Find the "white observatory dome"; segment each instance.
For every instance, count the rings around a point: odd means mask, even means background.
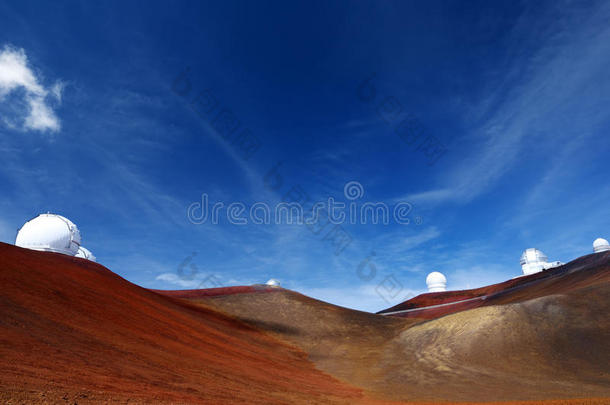
[[[610,250],[610,243],[605,239],[601,238],[597,238],[593,243],[593,249],[594,253],[596,253]]]
[[[541,271],[547,269],[559,266],[563,264],[562,262],[558,261],[549,262],[547,256],[541,251],[537,249],[533,248],[527,248],[523,253],[520,258],[520,262],[522,269],[524,275],[528,275],[536,273]]]
[[[96,262],[96,257],[87,249],[81,246],[82,247],[79,247],[77,252],[75,256],[77,257],[86,259],[93,262]]]
[[[447,281],[446,277],[441,273],[436,271],[430,273],[426,278],[426,283],[428,288],[428,292],[439,292],[446,291],[446,287]]]
[[[271,279],[266,282],[267,287],[268,286],[275,287],[280,287],[281,285],[280,281],[276,280],[278,279]]]
[[[66,218],[62,216],[53,214],[42,214],[25,223],[18,233],[16,238],[15,245],[21,247],[35,250],[55,252],[74,256],[78,251],[81,241],[80,233],[76,225]]]

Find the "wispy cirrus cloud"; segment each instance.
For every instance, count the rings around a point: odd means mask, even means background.
[[[61,125],[53,107],[53,103],[60,103],[64,85],[61,81],[55,83],[48,89],[41,84],[41,79],[29,65],[25,50],[6,45],[0,52],[0,117],[6,126],[16,129],[38,131],[42,132],[47,131],[56,132],[60,130]]]
[[[610,12],[608,5],[600,5],[595,12],[585,13],[578,10],[560,10],[547,18],[569,22],[564,24],[550,24],[553,28],[547,31],[535,32],[532,15],[524,15],[513,30],[514,47],[512,65],[495,83],[489,85],[486,93],[490,95],[483,98],[465,114],[469,122],[466,129],[470,134],[462,140],[465,156],[439,177],[434,187],[408,195],[402,199],[418,204],[437,204],[449,202],[467,203],[489,191],[522,162],[537,155],[539,159],[562,153],[563,148],[569,147],[570,139],[578,136],[581,142],[596,135],[599,124],[608,120],[606,93],[609,89],[605,79],[610,61],[610,29],[607,23]],[[533,44],[522,44],[516,39],[536,34],[537,41]],[[530,45],[531,53],[522,49]]]

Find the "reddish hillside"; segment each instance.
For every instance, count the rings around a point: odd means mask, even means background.
[[[409,318],[434,319],[449,314],[480,307],[500,303],[520,302],[524,300],[551,294],[565,293],[585,286],[604,281],[610,282],[610,274],[600,264],[610,260],[610,252],[584,256],[564,265],[527,276],[523,276],[500,283],[474,289],[429,293],[422,294],[409,300],[377,313],[398,317]],[[586,268],[587,272],[579,271]]]
[[[239,294],[262,293],[270,293],[284,291],[282,288],[276,287],[271,287],[266,285],[256,284],[258,285],[246,286],[235,286],[190,290],[157,290],[151,289],[150,291],[174,298],[181,298],[188,299],[200,297],[208,297],[232,295]]]
[[[529,400],[524,404],[604,404],[610,396],[610,253],[584,257],[529,284],[518,284],[522,288],[498,291],[486,300],[486,306],[426,321],[376,315],[334,306],[285,289],[260,286],[194,291],[156,292],[133,285],[101,266],[91,262],[58,254],[35,252],[0,243],[0,403],[110,403],[307,404],[391,404],[383,401],[468,401]]]
[[[353,403],[362,396],[359,390],[345,385],[315,369],[304,353],[227,316],[205,307],[196,307],[133,285],[98,264],[58,254],[31,251],[0,243],[0,376],[0,403],[65,402],[138,402],[278,404],[307,403]]]

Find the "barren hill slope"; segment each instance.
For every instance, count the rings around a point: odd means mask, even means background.
[[[363,398],[360,390],[346,385],[315,369],[304,353],[234,319],[205,307],[199,307],[154,293],[130,283],[100,265],[85,260],[57,254],[27,250],[0,243],[0,403],[96,403],[120,402],[153,403],[265,404],[322,403],[352,404]]]
[[[387,370],[379,368],[375,364],[383,354],[386,346],[402,331],[416,321],[406,319],[387,317],[340,307],[320,301],[286,289],[276,288],[265,292],[233,293],[224,289],[171,291],[159,293],[187,300],[192,303],[215,307],[255,327],[268,331],[275,336],[299,347],[309,354],[309,358],[321,369],[347,381],[360,385],[368,385],[372,379],[380,379]],[[220,290],[212,294],[207,291]],[[224,291],[228,292],[223,295],[218,293]]]
[[[266,294],[235,294],[199,296],[193,291],[167,293],[177,297],[182,293],[186,299],[197,304],[210,305],[301,347],[320,368],[350,383],[373,391],[381,398],[397,400],[451,400],[474,401],[601,397],[610,397],[610,253],[584,256],[534,283],[522,283],[520,288],[497,294],[485,301],[482,307],[444,316],[430,321],[377,316],[330,305],[287,290]]]
[[[375,404],[382,400],[411,401],[471,401],[576,399],[551,404],[603,404],[610,395],[610,254],[590,255],[575,261],[544,282],[532,284],[486,300],[485,306],[429,320],[396,318],[355,311],[318,301],[288,290],[256,286],[194,291],[150,291],[131,284],[102,266],[85,260],[56,254],[31,251],[0,243],[0,403],[93,403],[328,404]]]

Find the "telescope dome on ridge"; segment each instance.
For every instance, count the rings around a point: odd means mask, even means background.
[[[521,256],[520,261],[524,275],[534,274],[541,271],[545,268],[544,264],[548,262],[548,257],[541,251],[537,249],[533,248],[528,248],[523,252]]]
[[[42,214],[25,223],[19,231],[16,238],[15,245],[21,247],[41,251],[46,251],[60,253],[73,256],[77,253],[81,242],[81,235],[76,225],[65,217],[59,215],[47,213],[49,214]]]
[[[267,286],[276,287],[280,287],[281,285],[280,281],[272,278],[273,279],[268,280],[266,283]]]
[[[521,254],[520,262],[522,269],[524,275],[528,275],[536,273],[541,271],[559,266],[563,264],[562,262],[558,261],[549,262],[547,256],[541,251],[537,249],[533,248],[528,248]]]
[[[75,256],[76,257],[82,258],[86,259],[90,261],[96,262],[96,257],[87,249],[81,246],[80,246]]]
[[[426,283],[428,288],[428,292],[439,292],[446,291],[446,287],[447,281],[446,277],[441,273],[436,271],[428,274],[426,279]]]
[[[610,243],[605,239],[601,238],[597,238],[593,243],[593,249],[594,253],[596,253],[610,250]]]

